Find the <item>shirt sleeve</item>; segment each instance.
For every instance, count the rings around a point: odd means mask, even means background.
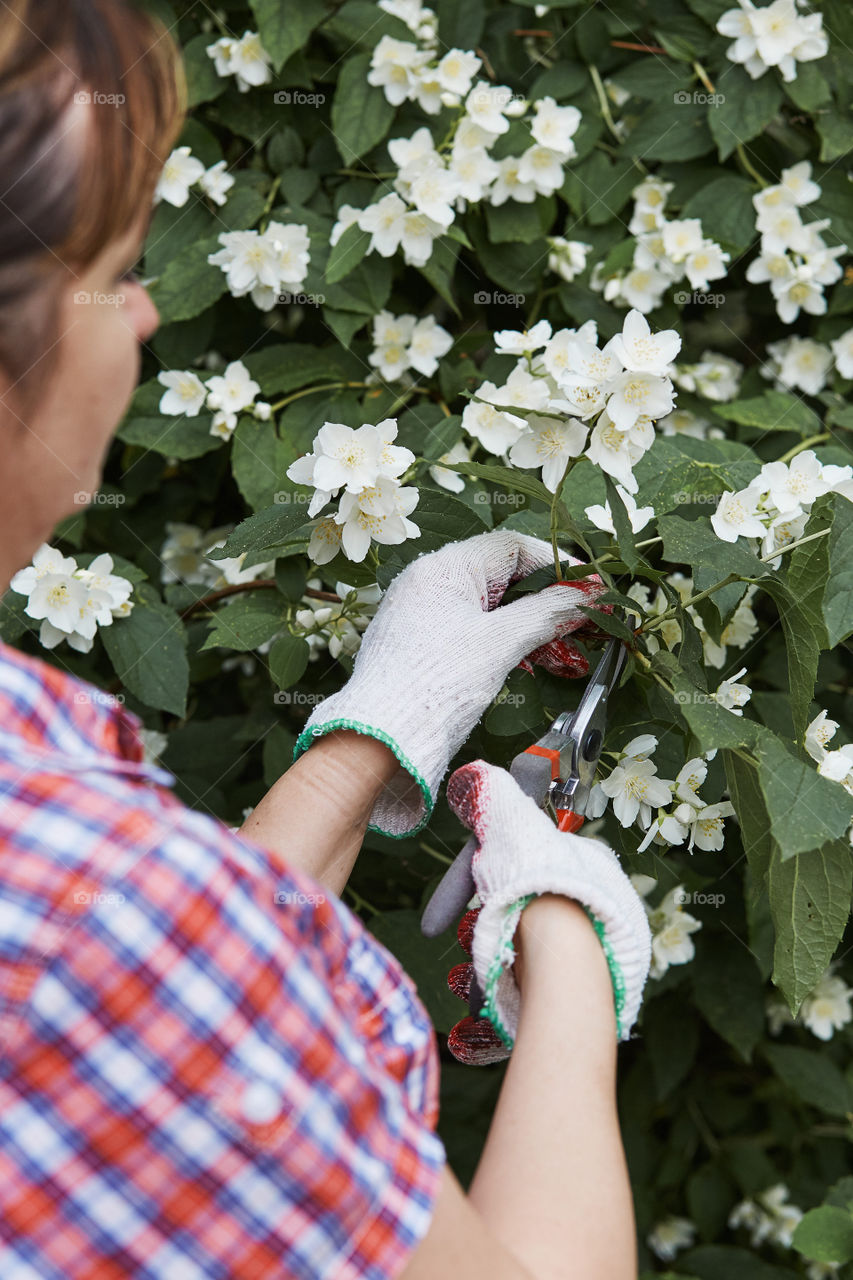
[[[397,1001],[390,997],[388,955],[340,901],[303,873],[278,874],[263,852],[213,820],[184,809],[155,849],[125,866],[92,900],[32,993],[33,1030],[68,1070],[39,1074],[37,1104],[67,1148],[76,1173],[59,1179],[68,1188],[66,1213],[76,1232],[113,1258],[117,1249],[147,1276],[325,1280],[388,1280],[399,1275],[429,1227],[445,1160],[431,1102],[410,1089],[365,1032],[378,1016],[387,1043],[405,1044],[434,1032],[407,976]],[[109,1217],[98,1211],[98,1184],[125,1208]],[[365,977],[378,964],[385,988]],[[358,974],[350,964],[352,955],[362,956]]]

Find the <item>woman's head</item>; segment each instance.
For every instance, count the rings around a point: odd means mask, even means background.
[[[0,11],[0,411],[6,491],[29,489],[25,532],[38,543],[75,504],[74,494],[95,490],[109,441],[138,378],[139,346],[156,328],[156,311],[141,286],[123,277],[135,262],[146,228],[158,175],[183,121],[183,84],[176,50],[163,26],[124,0],[6,0]],[[17,565],[1,555],[2,587]],[[25,561],[34,547],[16,538]],[[10,537],[8,508],[1,527],[4,540]]]

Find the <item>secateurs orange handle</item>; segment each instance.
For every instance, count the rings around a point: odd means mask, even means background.
[[[543,807],[550,801],[555,810],[560,831],[575,832],[582,824],[604,739],[607,699],[619,678],[625,658],[625,649],[619,640],[612,638],[607,644],[576,710],[559,714],[543,737],[514,757],[509,770],[523,791]],[[461,915],[476,890],[471,869],[477,841],[472,837],[467,842],[439,883],[426,906],[421,921],[421,932],[428,937],[438,936]]]

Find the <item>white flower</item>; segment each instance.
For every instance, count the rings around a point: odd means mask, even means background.
[[[806,205],[814,202],[820,198],[821,188],[811,178],[812,170],[810,162],[803,161],[782,171],[780,185],[786,195],[798,205]]]
[[[688,391],[695,392],[709,400],[717,402],[725,402],[737,397],[743,368],[737,361],[710,351],[705,351],[697,364],[677,366],[674,375],[674,379],[679,387]]]
[[[385,476],[378,476],[374,485],[356,493],[344,493],[335,519],[341,526],[341,543],[345,556],[354,561],[363,561],[372,540],[382,544],[395,544],[420,535],[420,529],[408,517],[417,504],[420,491],[415,487],[403,488],[394,480]]]
[[[438,485],[454,493],[462,492],[465,487],[465,481],[460,473],[449,469],[441,464],[467,462],[469,458],[468,450],[463,442],[459,441],[451,449],[440,456],[437,463],[429,467],[429,474]]]
[[[827,972],[804,1001],[799,1012],[799,1020],[818,1038],[824,1041],[830,1040],[835,1031],[842,1028],[853,1020],[853,1012],[850,1005],[853,991],[840,977],[831,975]]]
[[[765,463],[753,484],[763,492],[769,492],[771,501],[781,514],[797,515],[803,506],[809,506],[820,496],[826,492],[826,485],[822,473],[822,467],[813,450],[806,450],[794,455],[789,465],[779,461]]]
[[[747,685],[737,683],[738,679],[747,672],[747,668],[745,666],[732,676],[721,682],[717,689],[711,696],[720,706],[739,716],[743,715],[742,709],[750,699],[752,691]]]
[[[588,427],[574,418],[548,418],[534,414],[527,419],[527,431],[509,448],[509,457],[513,465],[521,467],[542,467],[542,481],[551,492],[555,492],[564,473],[568,460],[579,455],[585,446]]]
[[[498,410],[494,405],[480,400],[470,400],[462,412],[462,426],[465,431],[483,444],[488,451],[497,455],[503,455],[519,438],[526,424],[523,418]],[[496,390],[493,383],[486,382],[478,389],[481,395],[489,390]]]
[[[546,237],[550,248],[548,259],[548,269],[555,272],[565,281],[572,282],[585,268],[586,260],[593,247],[588,243],[574,240],[568,240],[559,236]]]
[[[764,537],[765,527],[757,509],[761,493],[755,488],[749,486],[738,492],[726,491],[721,496],[715,512],[710,518],[712,526],[717,537],[726,542],[734,543],[740,536],[749,537]]]
[[[157,182],[154,195],[155,203],[164,200],[176,207],[184,207],[189,197],[189,188],[197,182],[205,172],[205,167],[197,158],[193,157],[189,146],[182,146],[172,151],[165,163]]]
[[[613,380],[611,393],[607,401],[607,411],[617,430],[626,431],[640,418],[656,419],[670,412],[675,404],[671,381],[649,372],[626,371]]]
[[[506,86],[494,86],[485,81],[478,81],[465,98],[465,110],[472,120],[493,135],[501,135],[509,130],[509,123],[506,117],[507,109],[513,102],[513,91]]]
[[[496,207],[511,199],[519,203],[531,203],[536,199],[537,189],[534,183],[528,180],[522,181],[519,173],[521,160],[521,156],[508,156],[498,161],[498,174],[488,195],[489,202]]]
[[[403,215],[400,236],[400,246],[403,252],[404,261],[408,266],[423,267],[432,255],[434,241],[443,233],[444,227],[423,212],[411,210]]]
[[[238,414],[219,409],[213,413],[209,434],[227,441],[233,434],[238,422]]]
[[[254,303],[260,310],[269,311],[276,303],[278,294],[283,291],[300,289],[306,278],[310,257],[310,243],[307,228],[304,224],[283,224],[272,220],[263,234],[253,230],[222,233],[219,237],[221,249],[208,256],[209,263],[220,267],[225,272],[229,289],[235,298],[250,294]]]
[[[804,744],[809,754],[815,761],[820,762],[826,751],[827,744],[832,738],[839,727],[840,723],[828,718],[827,710],[823,710],[810,723],[806,729]]]
[[[635,308],[628,313],[624,320],[622,332],[609,341],[605,350],[615,355],[621,362],[625,369],[634,372],[643,372],[654,375],[664,375],[681,348],[681,339],[675,330],[666,330],[652,334],[647,319]]]
[[[676,807],[674,817],[689,830],[690,836],[688,848],[691,852],[695,844],[704,851],[723,849],[724,840],[724,818],[734,816],[735,810],[729,801],[721,801],[710,805],[700,804],[700,808],[695,808],[692,803],[684,803]]]
[[[249,408],[260,391],[260,385],[252,379],[247,368],[241,361],[235,361],[228,364],[222,376],[216,375],[210,378],[207,385],[207,406],[214,410],[222,410],[233,415]]]
[[[484,147],[474,148],[462,148],[454,146],[450,157],[449,168],[455,180],[458,197],[475,202],[482,200],[490,186],[500,176],[500,166],[488,153]]]
[[[158,374],[158,381],[167,389],[161,398],[159,404],[160,413],[169,415],[182,414],[188,417],[196,417],[204,405],[208,390],[195,373],[191,371],[163,371]]]
[[[417,321],[413,328],[408,348],[408,361],[410,366],[425,376],[431,376],[437,371],[439,358],[445,355],[453,345],[453,336],[438,324],[434,316],[428,315]]]
[[[318,522],[312,530],[307,550],[308,557],[314,564],[321,565],[327,563],[333,559],[341,550],[341,543],[342,527],[331,516]]]
[[[550,323],[546,320],[542,320],[533,325],[529,330],[520,331],[507,329],[495,332],[494,339],[495,349],[497,353],[520,355],[531,354],[546,346],[552,338],[552,329]]]
[[[425,55],[415,44],[385,35],[380,39],[371,56],[371,66],[367,78],[369,84],[382,88],[388,102],[395,106],[412,97],[417,80],[417,72],[425,63]]]
[[[205,171],[198,180],[199,184],[203,190],[216,205],[221,206],[226,203],[227,194],[235,184],[234,176],[226,172],[226,161],[222,160]]]
[[[113,561],[109,554],[104,553],[94,558],[87,569],[79,568],[72,557],[65,557],[47,544],[42,544],[35,554],[31,565],[15,574],[10,583],[11,589],[29,598],[24,612],[41,623],[39,639],[44,648],[52,649],[64,639],[72,648],[82,653],[90,652],[97,627],[111,625],[114,618],[126,616],[132,609],[132,582],[112,573]]]
[[[564,159],[570,159],[577,153],[572,139],[581,122],[581,113],[575,106],[559,107],[553,97],[546,97],[534,102],[534,119],[531,126],[531,133],[535,141],[544,147],[561,154]]]
[[[656,908],[651,908],[644,902],[652,931],[652,962],[650,968],[650,977],[661,978],[669,967],[689,962],[695,954],[695,948],[690,935],[701,929],[702,923],[681,908],[685,897],[682,886],[678,885],[668,893]]]
[[[271,58],[263,47],[258,33],[246,30],[240,40],[231,42],[228,60],[228,71],[236,77],[237,87],[240,92],[246,92],[252,87],[256,87],[267,83],[272,79]]]
[[[674,263],[682,262],[689,255],[699,250],[704,242],[701,219],[693,219],[675,220],[667,222],[663,225],[662,231],[663,243],[666,254]]]
[[[655,515],[654,508],[649,506],[638,509],[635,498],[618,483],[616,488],[626,508],[632,531],[636,533],[643,529]],[[588,519],[598,528],[615,536],[615,530],[609,500],[603,505],[592,505],[585,508],[585,513]]]
[[[794,0],[776,0],[768,6],[757,9],[750,0],[739,0],[740,8],[729,10],[719,18],[716,30],[725,36],[735,37],[735,42],[726,50],[730,59],[743,65],[753,79],[761,78],[770,67],[778,67],[784,81],[789,82],[796,79],[796,61],[810,61],[824,56],[828,50],[828,42],[822,30],[822,14],[803,16],[799,14]]]
[[[689,436],[694,438],[703,439],[707,438],[710,424],[709,420],[686,409],[678,409],[658,420],[657,427],[664,435]]]
[[[818,765],[818,773],[825,778],[840,783],[853,795],[853,744],[846,744],[836,750],[826,752]]]
[[[593,429],[586,453],[591,461],[612,476],[628,491],[633,494],[637,492],[638,485],[631,468],[644,451],[633,444],[630,433],[617,428],[607,414],[603,413]]]
[[[538,194],[550,195],[562,186],[564,179],[563,165],[564,161],[562,153],[534,143],[519,156],[518,178],[521,183],[532,185]]]
[[[340,206],[337,212],[336,220],[329,238],[330,247],[336,245],[343,234],[351,225],[357,224],[364,210],[345,203]]]
[[[829,347],[825,344],[797,337],[766,345],[778,368],[772,370],[783,387],[798,388],[809,394],[816,395],[824,388],[833,362]]]
[[[779,1184],[759,1194],[756,1200],[746,1199],[735,1206],[728,1217],[728,1226],[733,1229],[744,1225],[749,1231],[753,1247],[758,1247],[766,1241],[790,1248],[794,1231],[802,1218],[802,1211],[797,1207],[787,1203],[790,1190],[783,1184]]]
[[[837,370],[845,378],[853,378],[853,328],[845,331],[841,336],[830,343]]]
[[[366,424],[355,430],[343,424],[327,422],[318,432],[314,442],[315,460],[313,482],[317,488],[334,492],[344,485],[349,492],[355,493],[373,485],[379,473],[380,439],[374,427]]]
[[[712,281],[723,278],[727,273],[727,264],[730,259],[730,254],[722,249],[717,243],[705,239],[699,248],[688,255],[684,262],[684,270],[691,287],[696,290],[706,290]]]
[[[680,1249],[687,1248],[693,1244],[697,1227],[688,1219],[671,1215],[656,1224],[647,1237],[647,1244],[654,1254],[663,1261],[672,1261]]]
[[[672,794],[668,783],[656,776],[656,765],[649,759],[635,759],[627,755],[600,784],[603,791],[611,800],[614,813],[623,827],[630,827],[639,816],[644,829],[651,823],[651,807],[661,807],[671,802]]]

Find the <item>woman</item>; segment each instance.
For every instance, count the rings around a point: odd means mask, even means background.
[[[339,899],[368,825],[400,835],[426,821],[451,758],[521,657],[580,625],[584,588],[558,585],[508,606],[498,603],[511,577],[547,562],[548,548],[532,539],[498,531],[424,557],[395,579],[366,635],[351,681],[312,715],[296,764],[271,788],[239,832],[181,805],[168,790],[169,775],[143,762],[138,719],[55,666],[0,645],[0,1275],[5,1280],[240,1277],[431,1280],[446,1271],[493,1280],[590,1276],[620,1280],[636,1274],[632,1208],[614,1102],[616,1041],[630,1034],[649,962],[645,913],[611,852],[595,841],[560,834],[506,772],[477,762],[452,776],[447,799],[478,838],[477,885],[491,932],[478,923],[473,953],[503,1045],[514,1048],[482,1158],[467,1196],[449,1170],[436,1132],[438,1063],[434,1033],[410,979]],[[0,589],[75,506],[73,494],[97,490],[108,445],[139,376],[139,349],[157,328],[156,308],[129,272],[141,249],[156,178],[182,124],[180,77],[167,33],[118,0],[4,0],[0,22],[0,426],[6,437]]]

